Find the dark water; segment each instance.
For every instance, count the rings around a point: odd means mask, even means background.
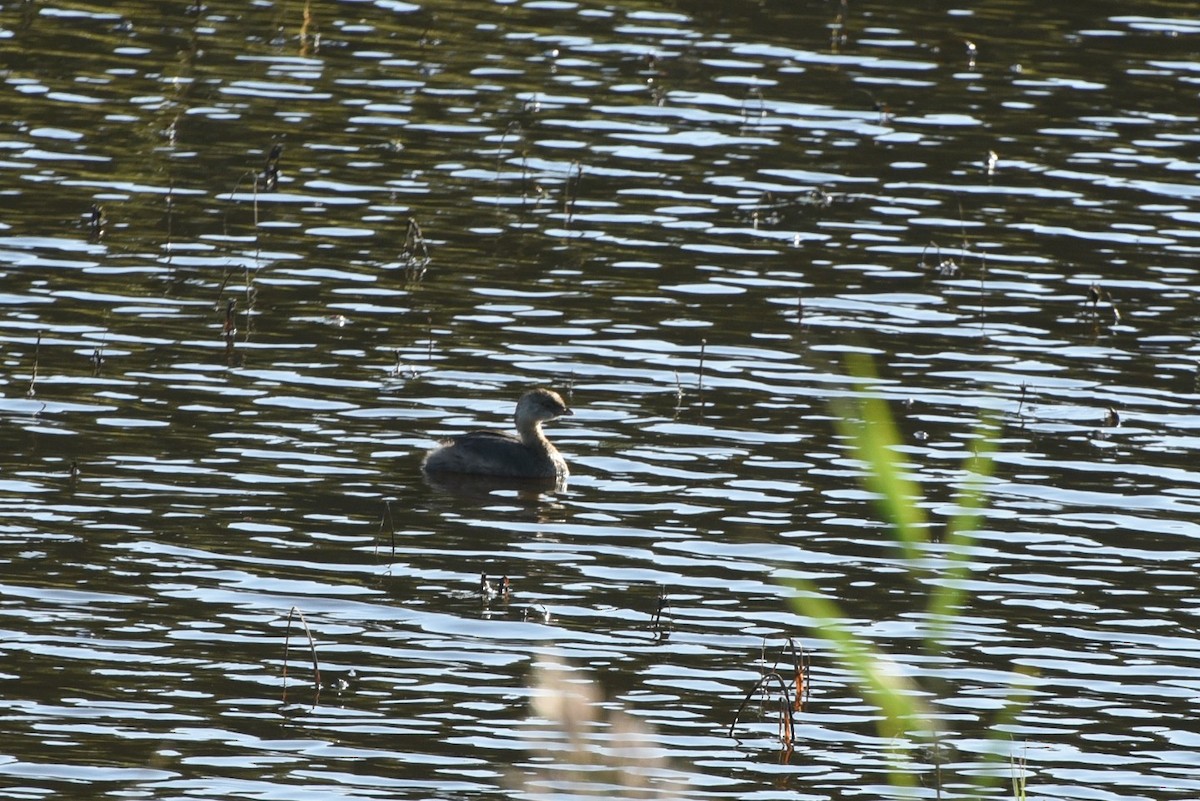
[[[292,2],[3,3],[0,7],[0,427],[0,798],[451,798],[582,793],[546,778],[533,743],[555,740],[529,710],[531,669],[555,653],[594,672],[612,706],[654,726],[662,776],[686,780],[688,798],[883,797],[889,741],[875,735],[875,712],[789,600],[803,577],[843,604],[854,633],[878,645],[929,694],[944,731],[943,798],[1023,757],[1030,798],[1156,799],[1200,796],[1195,564],[1200,560],[1196,321],[1198,34],[1193,5],[1181,3],[678,3]],[[856,392],[844,356],[869,352],[905,437],[904,454],[935,524],[954,513],[980,417],[1005,425],[967,580],[970,602],[943,657],[921,651],[927,584],[910,578],[834,423],[830,401]],[[563,492],[429,484],[417,467],[440,435],[507,424],[516,395],[533,384],[559,388],[576,411],[550,431],[574,470]],[[814,688],[793,753],[781,757],[774,712],[744,713],[737,740],[727,734],[742,698],[788,635],[812,651]],[[314,707],[305,642],[296,638],[282,704],[286,613],[295,605],[312,627],[326,688]],[[934,798],[930,752],[915,747],[907,767]],[[480,574],[513,579],[512,598],[480,596]],[[1001,713],[1023,673],[1032,696],[1015,718]],[[651,624],[662,591],[670,630]]]

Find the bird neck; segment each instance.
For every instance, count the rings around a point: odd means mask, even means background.
[[[528,447],[543,451],[549,450],[549,443],[543,432],[541,422],[537,420],[517,420],[517,428],[521,442]]]

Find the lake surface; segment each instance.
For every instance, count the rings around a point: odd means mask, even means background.
[[[530,704],[534,666],[559,657],[602,690],[605,710],[621,710],[655,731],[647,778],[690,798],[819,799],[903,796],[887,787],[888,750],[898,745],[926,798],[961,797],[988,773],[1006,798],[1010,761],[1022,762],[1030,799],[1190,799],[1200,796],[1200,581],[1197,252],[1200,248],[1200,29],[1192,3],[833,3],[319,2],[48,2],[0,4],[0,433],[0,798],[568,798],[590,787],[547,766],[576,760]],[[928,588],[949,581],[938,542],[914,575],[863,484],[864,469],[836,424],[837,402],[860,394],[846,357],[869,354],[936,533],[959,508],[981,418],[998,424],[996,466],[964,580],[968,599],[943,653],[924,651]],[[548,430],[573,467],[567,486],[548,489],[425,480],[419,460],[441,436],[509,425],[516,396],[533,385],[559,389],[576,412]],[[793,600],[803,579],[841,605],[847,626],[920,687],[943,732],[940,749],[878,736],[876,710]],[[790,754],[780,747],[775,704],[738,706],[790,636],[812,656],[812,697]],[[294,606],[313,634],[324,688],[316,699],[307,640],[287,623]],[[622,753],[618,725],[595,730],[591,748]],[[511,594],[482,594],[480,577],[511,579]],[[620,796],[599,773],[589,789]]]

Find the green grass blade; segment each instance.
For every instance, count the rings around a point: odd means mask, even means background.
[[[888,405],[868,385],[875,378],[869,359],[861,354],[850,354],[847,359],[849,371],[857,380],[858,399],[841,404],[837,411],[839,431],[851,444],[855,458],[867,464],[863,482],[866,489],[875,495],[884,519],[890,522],[897,541],[904,551],[905,558],[915,560],[921,557],[920,547],[928,540],[926,518],[920,503],[921,493],[918,485],[905,476],[899,453],[902,440]]]
[[[894,664],[874,648],[859,641],[842,621],[844,617],[836,604],[806,582],[797,585],[802,594],[794,600],[798,611],[811,619],[817,632],[829,642],[837,657],[852,674],[869,702],[882,712],[877,727],[879,737],[891,741],[903,740],[909,730],[927,728],[928,714],[914,685],[897,671]],[[910,773],[892,768],[891,783],[896,786],[915,786],[916,778]]]
[[[948,627],[962,608],[966,591],[964,585],[970,569],[970,548],[973,543],[986,500],[986,484],[994,473],[997,426],[986,421],[977,427],[973,452],[964,465],[966,481],[958,502],[961,512],[947,522],[944,563],[940,580],[931,590],[928,606],[931,624],[927,648],[930,653],[940,653],[946,636]]]

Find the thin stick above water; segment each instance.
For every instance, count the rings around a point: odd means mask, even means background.
[[[38,379],[40,356],[40,348],[42,335],[39,330],[36,341],[30,383],[27,392],[27,398],[33,398],[36,394],[35,386]]]

